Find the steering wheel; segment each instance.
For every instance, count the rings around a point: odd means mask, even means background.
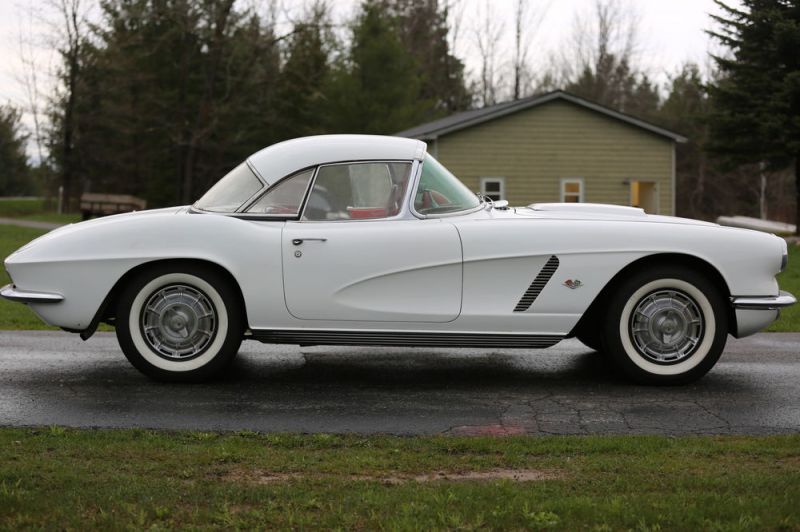
[[[424,189],[422,192],[422,204],[421,209],[425,209],[428,210],[451,205],[453,205],[449,198],[440,192],[432,189]]]

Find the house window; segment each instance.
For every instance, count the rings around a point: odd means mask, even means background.
[[[505,189],[505,177],[482,177],[480,180],[480,190],[481,194],[488,197],[494,201],[506,200]]]
[[[583,178],[561,178],[560,202],[574,203],[584,202],[584,183]]]

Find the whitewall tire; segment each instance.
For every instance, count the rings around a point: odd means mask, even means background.
[[[159,380],[186,381],[202,381],[219,375],[232,361],[242,341],[244,326],[243,312],[236,292],[225,277],[210,267],[186,263],[155,266],[134,277],[123,290],[118,300],[116,325],[117,337],[124,354],[135,367],[147,375]]]
[[[604,322],[603,345],[613,361],[626,375],[638,382],[646,384],[684,384],[700,378],[712,368],[722,354],[728,334],[728,312],[725,299],[719,287],[697,271],[677,265],[653,268],[640,272],[624,282],[614,290]]]

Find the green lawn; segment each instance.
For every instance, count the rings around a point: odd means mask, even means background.
[[[0,298],[0,329],[52,329],[44,325],[26,306],[9,302]],[[13,251],[39,235],[44,234],[45,231],[5,225],[0,225],[0,261]],[[790,254],[788,270],[779,276],[779,281],[782,289],[787,290],[800,297],[800,246],[790,244],[789,248]],[[787,332],[800,332],[800,303],[782,311],[781,318],[769,327],[768,331]],[[0,274],[0,286],[9,282],[7,275],[4,270]]]
[[[59,214],[47,208],[44,200],[34,199],[5,199],[0,201],[0,217],[15,218],[24,220],[39,221],[61,224],[66,224],[80,221],[80,214]]]
[[[790,292],[800,299],[800,245],[789,244],[789,263],[786,271],[779,275],[778,279],[781,289]],[[800,302],[781,311],[781,315],[780,319],[773,323],[767,330],[771,332],[800,332]]]
[[[0,297],[0,329],[56,329],[47,326],[25,305],[8,301]],[[38,229],[26,228],[8,225],[0,225],[0,260],[4,260],[9,255],[24,244],[46,232]],[[0,269],[0,287],[10,282],[5,269]],[[0,202],[1,205],[7,202]]]
[[[493,438],[420,437],[230,434],[128,430],[75,430],[54,427],[35,429],[0,429],[0,529],[128,529],[219,528],[379,530],[492,529],[625,530],[800,530],[800,435],[765,437],[531,437]],[[513,476],[515,471],[535,480],[522,481],[498,477]],[[489,478],[457,478],[482,473]]]

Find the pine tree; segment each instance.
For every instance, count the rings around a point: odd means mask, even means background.
[[[429,119],[435,108],[435,100],[422,97],[418,66],[413,56],[402,44],[390,17],[386,13],[379,1],[365,0],[352,30],[352,42],[348,54],[336,67],[331,84],[330,129],[339,132],[385,134],[404,129]]]
[[[420,93],[421,98],[433,100],[437,114],[448,114],[468,108],[472,102],[472,96],[465,83],[463,62],[453,55],[447,38],[450,31],[448,6],[436,0],[383,0],[384,9],[391,15],[399,38],[405,49],[415,58],[417,65],[417,74],[421,82]]]
[[[743,0],[743,9],[737,9],[715,0],[725,14],[713,17],[719,25],[719,29],[710,33],[730,50],[730,55],[713,56],[721,74],[720,79],[709,88],[714,103],[710,118],[712,138],[711,148],[716,152],[724,155],[731,165],[746,163],[766,163],[770,169],[782,169],[794,163],[797,195],[796,212],[797,227],[800,232],[800,52],[800,0]]]
[[[26,136],[22,131],[20,121],[21,115],[18,110],[10,106],[0,106],[0,196],[10,196],[25,195],[33,192],[33,186],[30,179],[30,173],[25,150]]]
[[[75,94],[72,128],[72,169],[83,179],[82,187],[97,191],[134,194],[145,197],[152,206],[191,202],[248,155],[276,140],[275,89],[279,66],[277,40],[270,27],[246,11],[237,10],[233,0],[187,0],[176,2],[153,2],[149,0],[103,0],[101,20],[95,25],[93,38],[82,46],[78,57],[80,76]],[[66,121],[55,120],[54,145],[61,144]],[[63,116],[64,99],[56,102],[56,117]]]
[[[679,132],[688,138],[688,142],[676,144],[676,205],[679,215],[697,218],[709,212],[709,206],[705,202],[709,168],[708,158],[704,149],[708,138],[708,129],[706,122],[709,104],[708,98],[698,66],[692,63],[687,63],[681,67],[680,71],[671,78],[667,87],[668,93],[658,113],[659,123],[672,130]]]
[[[280,139],[286,139],[324,133],[325,129],[324,119],[325,107],[328,103],[326,91],[330,69],[330,51],[332,38],[327,29],[330,25],[329,16],[325,4],[315,4],[303,20],[295,23],[288,41],[287,59],[281,70],[277,91],[277,112],[279,116],[278,135]]]

